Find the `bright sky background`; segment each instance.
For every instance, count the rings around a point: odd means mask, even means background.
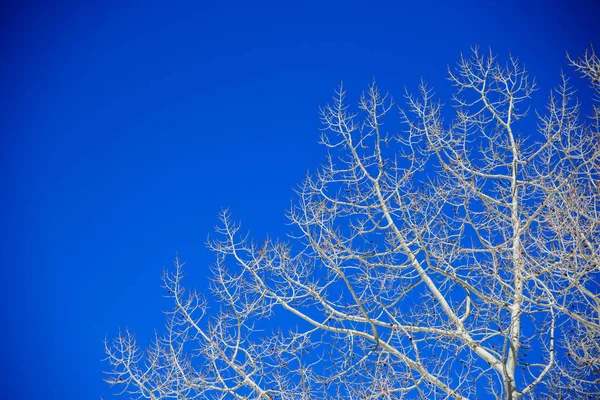
[[[317,143],[319,135],[318,107],[326,103],[342,78],[352,100],[376,77],[381,87],[400,99],[406,86],[412,91],[423,76],[447,104],[450,99],[446,68],[474,43],[506,56],[509,52],[521,58],[540,84],[539,98],[542,102],[566,65],[565,51],[578,55],[593,41],[600,47],[599,7],[579,1],[415,2],[390,1],[288,2],[145,1],[51,2],[16,1],[4,4],[0,16],[1,75],[0,110],[0,200],[1,307],[0,399],[109,399],[111,391],[102,381],[103,338],[115,336],[118,327],[130,327],[144,344],[163,323],[162,311],[171,305],[161,298],[160,278],[163,267],[170,266],[177,251],[188,264],[188,285],[204,289],[211,255],[203,245],[225,206],[257,237],[285,235],[285,211],[293,195],[293,188],[322,161],[323,150]]]

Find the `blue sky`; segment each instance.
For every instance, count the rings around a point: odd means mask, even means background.
[[[285,213],[296,185],[322,161],[323,150],[317,143],[319,136],[318,106],[325,104],[342,78],[352,100],[376,77],[381,87],[399,98],[405,87],[415,88],[422,76],[435,87],[440,97],[449,103],[446,68],[473,44],[491,47],[496,53],[517,55],[538,79],[540,101],[558,81],[560,68],[566,68],[565,51],[580,55],[590,42],[599,40],[598,7],[591,2],[535,1],[525,2],[413,2],[190,2],[131,1],[77,2],[17,2],[5,5],[0,17],[2,63],[0,105],[0,157],[1,209],[0,252],[2,263],[2,398],[99,399],[112,391],[102,382],[103,337],[115,335],[119,327],[129,326],[144,343],[163,322],[162,310],[170,305],[161,298],[160,278],[163,267],[170,266],[177,251],[188,264],[188,285],[204,289],[211,256],[203,244],[217,222],[216,214],[225,206],[257,237],[285,235]]]

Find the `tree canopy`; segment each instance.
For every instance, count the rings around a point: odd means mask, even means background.
[[[568,58],[572,67],[592,84],[592,98],[581,104],[567,73],[561,74],[561,84],[553,90],[543,111],[529,108],[537,84],[514,56],[502,62],[493,54],[475,49],[448,72],[455,89],[451,109],[442,105],[424,82],[416,95],[407,93],[400,108],[373,83],[361,96],[355,109],[347,104],[344,87],[338,88],[331,104],[321,108],[323,127],[321,143],[329,149],[325,164],[301,184],[288,215],[293,226],[289,239],[255,243],[225,211],[220,215],[220,225],[208,245],[215,254],[211,295],[221,306],[209,309],[202,294],[184,289],[182,262],[164,276],[165,290],[174,303],[165,330],[145,352],[127,330],[105,345],[111,368],[106,380],[123,392],[150,399],[235,398],[295,399],[342,398],[494,398],[498,399],[596,397],[600,395],[600,295],[598,284],[600,255],[600,61],[592,49],[581,58]],[[383,121],[398,109],[402,130],[387,132]],[[285,331],[271,327],[283,312],[297,321]],[[587,103],[591,113],[581,112]]]

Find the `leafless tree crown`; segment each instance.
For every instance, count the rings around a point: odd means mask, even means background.
[[[396,135],[383,130],[383,119],[399,109],[373,84],[361,95],[356,111],[346,104],[344,88],[340,87],[331,104],[320,110],[324,128],[320,142],[330,150],[325,165],[302,184],[288,217],[295,227],[288,242],[268,241],[258,245],[245,236],[225,212],[209,246],[216,254],[211,292],[221,305],[209,314],[206,302],[198,293],[183,289],[181,263],[164,276],[165,290],[176,305],[169,314],[165,334],[143,351],[128,331],[105,344],[111,369],[107,381],[132,397],[153,399],[238,398],[289,399],[347,398],[354,399],[389,398],[457,399],[600,398],[600,132],[600,59],[591,51],[569,63],[592,84],[591,113],[583,112],[566,75],[550,96],[545,110],[529,111],[529,101],[537,86],[515,57],[501,63],[493,55],[474,50],[449,71],[455,89],[453,115],[449,121],[427,84],[421,84],[418,95],[407,94],[399,115],[404,129]],[[272,330],[267,322],[285,316],[289,330]]]

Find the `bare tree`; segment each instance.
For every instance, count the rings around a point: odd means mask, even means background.
[[[550,96],[545,111],[527,113],[529,100],[537,86],[517,60],[512,57],[505,63],[476,49],[449,72],[456,90],[451,120],[423,82],[417,96],[406,94],[406,106],[399,112],[404,129],[399,135],[383,131],[382,120],[395,107],[373,84],[360,98],[356,114],[346,105],[343,87],[321,113],[324,126],[322,141],[331,154],[319,172],[306,178],[288,215],[295,228],[289,242],[269,241],[255,245],[224,212],[216,236],[208,245],[216,255],[212,293],[219,300],[220,310],[210,315],[203,297],[182,287],[182,264],[176,261],[174,272],[164,275],[165,289],[175,303],[164,334],[144,353],[128,331],[105,345],[112,369],[107,382],[141,398],[262,398],[267,399],[368,398],[598,398],[600,392],[600,296],[598,288],[600,265],[600,116],[597,103],[591,116],[580,116],[580,105],[566,75]],[[599,96],[600,59],[591,51],[570,64],[592,81],[592,90]],[[285,313],[288,331],[274,331],[268,323]]]

